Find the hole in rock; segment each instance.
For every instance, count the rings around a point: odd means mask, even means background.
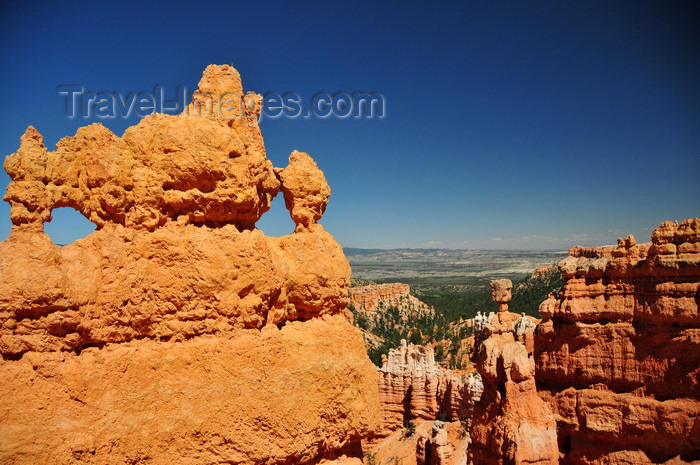
[[[84,217],[81,213],[74,209],[69,207],[63,207],[52,210],[52,221],[44,225],[44,230],[50,237],[53,243],[57,245],[67,245],[87,236],[96,229],[96,225]]]
[[[564,440],[564,441],[559,440],[560,444],[561,442],[560,449],[564,454],[568,454],[571,450],[571,437],[567,435]]]
[[[272,200],[270,210],[262,215],[261,219],[256,223],[256,227],[264,232],[266,236],[278,237],[290,234],[294,232],[296,226],[291,218],[288,210],[286,209],[283,195],[281,192]]]

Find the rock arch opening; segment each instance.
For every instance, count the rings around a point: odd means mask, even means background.
[[[70,207],[60,207],[52,210],[52,220],[44,225],[44,229],[47,235],[49,235],[53,243],[61,246],[71,244],[77,240],[85,237],[90,234],[96,229],[96,225],[87,219],[78,211]]]
[[[263,215],[260,220],[256,223],[256,227],[264,232],[266,236],[279,237],[284,236],[294,232],[296,225],[290,216],[289,212],[285,206],[285,200],[280,192],[272,201],[270,205],[270,210]]]

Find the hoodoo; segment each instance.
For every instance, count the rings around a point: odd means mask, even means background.
[[[523,465],[527,464],[554,465],[558,463],[559,453],[557,446],[556,423],[550,406],[539,397],[536,389],[532,337],[534,326],[528,317],[508,312],[508,302],[511,298],[512,284],[510,280],[500,279],[491,282],[491,295],[493,300],[499,304],[499,311],[481,323],[475,335],[476,343],[472,357],[477,369],[483,380],[483,394],[474,407],[469,454],[472,464]]]

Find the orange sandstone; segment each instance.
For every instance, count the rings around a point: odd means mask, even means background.
[[[481,395],[483,387],[479,375],[475,373],[456,373],[440,368],[435,362],[432,347],[408,344],[403,339],[399,348],[389,350],[389,355],[379,370],[379,392],[380,404],[383,415],[382,427],[378,433],[379,436],[386,436],[406,426],[409,422],[422,421],[431,421],[441,418],[450,421],[467,421],[471,416],[474,405]]]
[[[632,236],[619,240],[617,246],[594,248],[572,247],[569,257],[559,264],[565,278],[564,290],[551,296],[539,307],[543,318],[535,336],[538,390],[551,403],[557,416],[559,446],[562,453],[562,464],[625,464],[696,463],[700,458],[700,317],[698,310],[700,289],[700,218],[678,222],[663,222],[652,234],[652,243],[638,244]]]
[[[243,106],[216,111],[225,94],[243,94],[239,73],[231,66],[210,66],[204,72],[198,93],[183,115],[151,115],[119,137],[95,123],[60,141],[53,153],[47,150],[39,133],[31,126],[22,137],[19,150],[6,158],[5,168],[12,180],[4,198],[11,204],[12,233],[0,246],[0,400],[0,462],[17,464],[118,463],[184,464],[195,463],[279,464],[358,463],[361,457],[360,440],[372,432],[379,418],[376,371],[365,353],[362,337],[341,315],[347,304],[350,268],[338,243],[318,223],[331,193],[324,176],[308,155],[294,152],[286,169],[277,169],[268,160],[256,118],[259,108]],[[63,248],[53,244],[42,228],[54,208],[73,207],[97,225],[96,232]],[[254,225],[281,190],[297,228],[294,234],[277,238],[267,237]],[[259,96],[249,93],[244,98],[259,103]]]

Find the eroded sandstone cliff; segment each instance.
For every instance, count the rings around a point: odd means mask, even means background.
[[[260,103],[257,94],[243,94],[239,73],[230,66],[210,66],[204,72],[199,90],[184,115],[150,115],[119,137],[95,123],[58,142],[56,151],[48,152],[38,131],[30,127],[22,137],[19,150],[6,158],[5,168],[12,180],[4,198],[11,204],[12,233],[0,246],[0,354],[0,462],[21,464],[120,463],[179,464],[199,463],[274,464],[316,463],[341,457],[360,459],[360,440],[372,431],[379,418],[376,370],[366,356],[361,335],[341,314],[347,305],[350,268],[338,243],[318,224],[331,192],[323,174],[307,154],[292,152],[287,168],[274,168],[266,158],[262,136],[256,122],[259,106],[225,107],[226,95]],[[54,208],[73,207],[97,225],[96,232],[63,248],[53,244],[42,228]],[[278,238],[267,237],[254,226],[280,190],[297,228],[293,234]]]
[[[456,465],[465,463],[467,447],[469,442],[468,429],[474,405],[481,395],[483,387],[480,376],[475,372],[445,370],[435,364],[432,346],[408,345],[403,339],[399,347],[390,351],[379,371],[379,383],[380,403],[383,416],[382,426],[377,433],[378,437],[368,451],[376,463],[395,463],[403,465]]]
[[[561,464],[640,464],[687,463],[700,460],[700,317],[697,310],[700,297],[700,218],[677,222],[664,222],[652,233],[652,243],[638,244],[632,236],[619,240],[617,246],[594,248],[572,247],[569,257],[559,264],[565,278],[564,289],[541,304],[540,311],[544,319],[537,329],[536,342],[537,384],[541,395],[551,403],[557,416],[559,446],[562,453]]]
[[[419,421],[431,421],[439,419],[447,421],[467,421],[471,416],[474,403],[480,398],[483,387],[478,373],[457,372],[440,368],[435,362],[432,347],[408,344],[403,340],[398,348],[390,350],[379,371],[379,387],[380,403],[383,414],[383,422],[379,435],[384,436],[404,427],[410,422]]]

